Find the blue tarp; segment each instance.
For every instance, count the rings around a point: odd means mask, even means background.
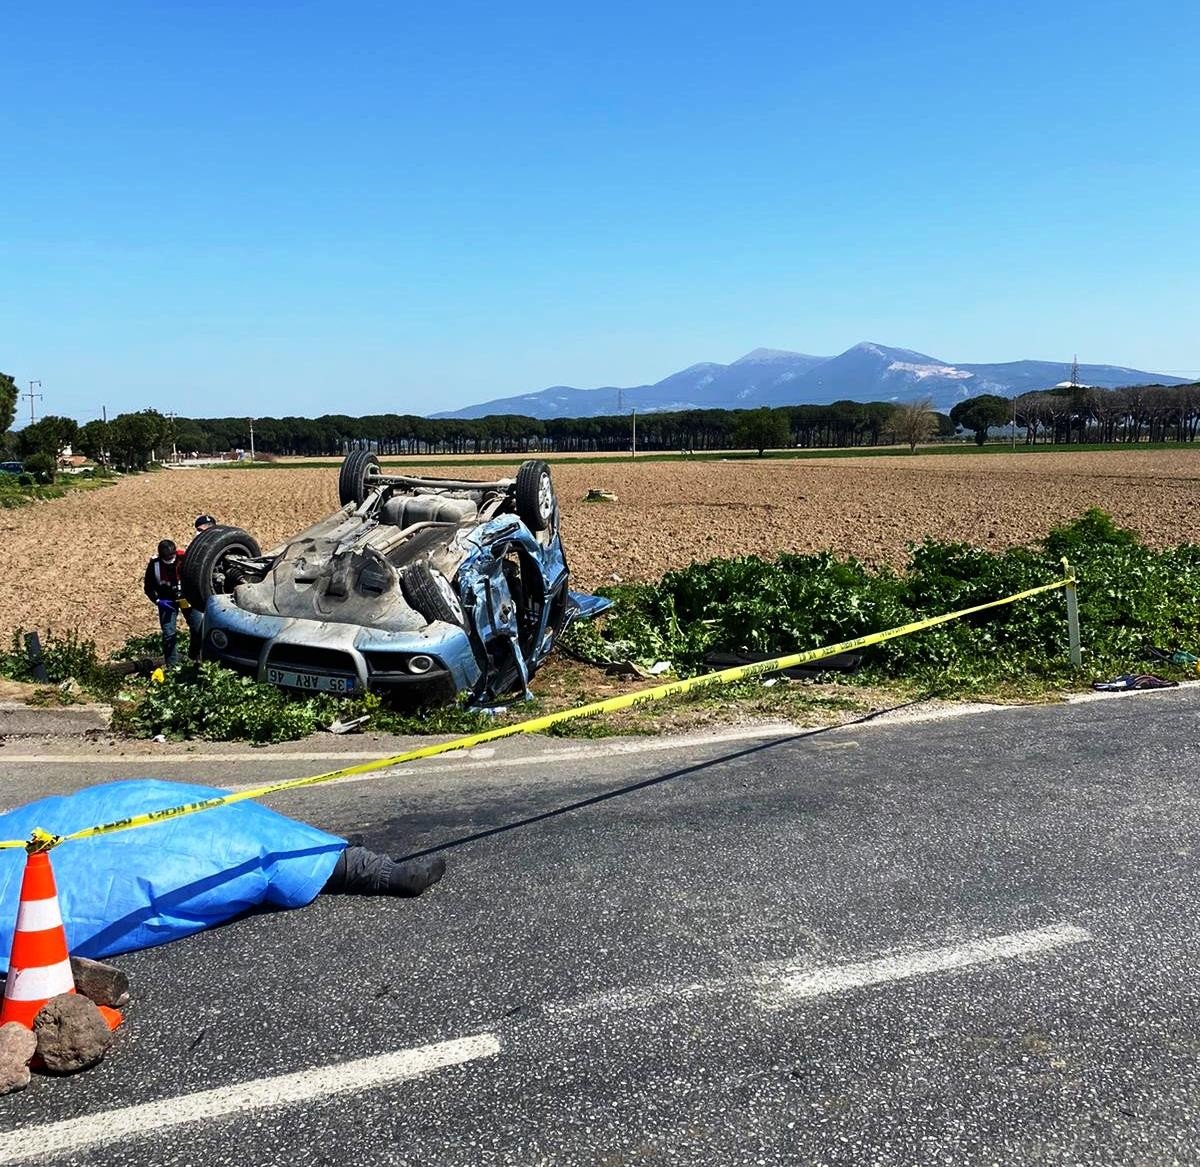
[[[62,844],[50,853],[71,954],[99,959],[168,942],[221,923],[259,905],[291,909],[309,903],[323,887],[347,842],[249,801],[131,830]],[[154,779],[134,779],[95,786],[70,795],[46,798],[0,815],[0,839],[27,838],[35,826],[60,835],[90,826],[222,794],[218,789]],[[0,850],[0,968],[6,971],[25,860],[24,850]]]

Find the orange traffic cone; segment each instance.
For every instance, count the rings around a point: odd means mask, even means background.
[[[44,850],[29,852],[23,878],[0,1019],[0,1025],[13,1020],[30,1029],[38,1012],[53,997],[75,991],[66,938],[54,879],[48,853]],[[116,1010],[100,1007],[110,1030],[120,1025],[121,1017]]]

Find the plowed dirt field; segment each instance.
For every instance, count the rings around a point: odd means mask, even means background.
[[[1156,546],[1200,539],[1200,452],[1124,451],[1109,453],[927,456],[718,462],[556,463],[553,471],[563,511],[564,538],[576,585],[589,588],[617,579],[654,579],[667,569],[719,555],[825,550],[901,565],[906,543],[929,535],[999,548],[1036,539],[1054,525],[1098,505]],[[76,629],[107,649],[156,628],[154,607],[141,595],[141,576],[158,540],[165,536],[186,544],[194,515],[203,511],[255,533],[265,549],[336,507],[337,470],[280,468],[268,470],[187,470],[132,477],[106,488],[0,514],[0,637],[13,628]],[[464,462],[452,471],[413,467],[414,472],[491,479],[514,471]],[[580,500],[594,486],[616,492],[618,502],[585,504]]]

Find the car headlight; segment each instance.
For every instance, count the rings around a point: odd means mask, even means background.
[[[228,648],[229,641],[228,637],[224,631],[220,629],[213,629],[210,634],[210,642],[214,648],[222,651]]]

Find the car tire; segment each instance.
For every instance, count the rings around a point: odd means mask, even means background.
[[[380,473],[380,465],[378,457],[372,452],[364,450],[355,450],[346,456],[340,469],[338,486],[340,502],[342,506],[352,503],[359,505],[367,498],[372,488],[368,481]]]
[[[527,460],[521,464],[516,478],[515,497],[517,514],[529,529],[536,534],[548,529],[552,525],[557,506],[556,496],[549,465],[543,460]]]
[[[261,549],[254,537],[240,528],[217,525],[200,532],[189,545],[184,556],[180,582],[183,597],[193,606],[203,611],[211,595],[231,593],[240,579],[235,572],[228,571],[224,563],[229,555],[252,557],[261,556]]]
[[[461,603],[447,579],[421,562],[410,566],[400,573],[400,582],[402,593],[410,606],[429,621],[443,621],[461,627],[466,623]]]

